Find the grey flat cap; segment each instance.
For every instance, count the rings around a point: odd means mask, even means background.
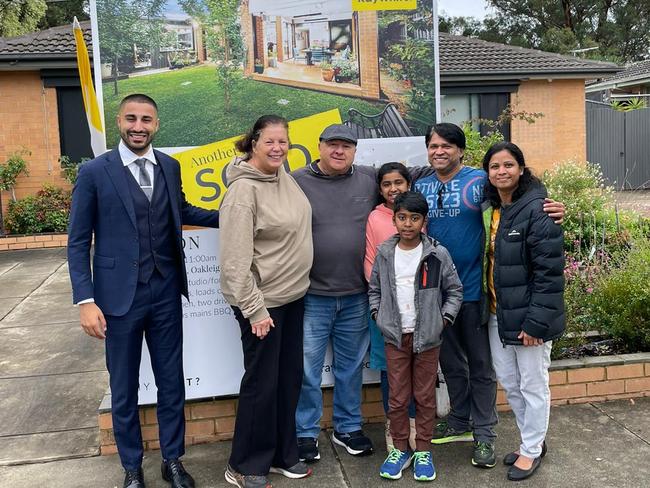
[[[350,142],[356,145],[357,143],[357,138],[351,128],[343,124],[336,124],[326,127],[320,136],[320,141],[342,140]]]

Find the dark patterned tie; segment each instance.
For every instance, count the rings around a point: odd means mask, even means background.
[[[146,169],[146,162],[149,161],[145,158],[139,158],[134,161],[139,169],[139,185],[145,194],[149,201],[151,201],[153,188],[150,176]]]

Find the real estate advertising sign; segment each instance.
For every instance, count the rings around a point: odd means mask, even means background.
[[[436,121],[433,42],[433,15],[431,1],[396,0],[222,0],[216,9],[215,2],[204,0],[91,0],[96,85],[103,105],[108,148],[116,147],[120,137],[114,122],[121,98],[131,93],[146,93],[158,102],[161,124],[155,143],[180,161],[185,194],[191,203],[207,208],[218,208],[226,188],[224,184],[225,167],[235,155],[234,143],[262,114],[273,113],[289,119],[291,145],[287,165],[292,170],[317,159],[318,134],[330,123],[345,122],[360,135],[356,162],[376,165],[395,160],[417,165],[426,162],[422,136],[427,126]],[[184,305],[186,387],[188,399],[237,393],[243,369],[238,327],[219,289],[218,230],[188,230],[184,232],[191,297]],[[155,403],[155,387],[147,358],[141,367],[141,403]],[[322,383],[332,384],[327,364]],[[377,379],[369,373],[366,380]]]

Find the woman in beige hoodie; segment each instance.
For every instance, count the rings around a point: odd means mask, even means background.
[[[245,155],[231,162],[226,173],[228,190],[220,207],[221,291],[232,306],[241,329],[245,371],[241,384],[232,450],[225,476],[229,483],[242,487],[270,487],[266,476],[270,472],[293,478],[308,476],[312,471],[299,460],[295,428],[295,412],[301,386],[303,366],[303,297],[309,286],[309,274],[312,262],[311,206],[303,192],[286,170],[284,165],[289,147],[288,125],[285,119],[270,114],[259,118],[253,127],[237,144],[237,149]]]

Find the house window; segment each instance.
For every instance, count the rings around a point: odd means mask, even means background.
[[[444,122],[449,122],[461,126],[468,121],[472,121],[473,127],[477,130],[480,128],[477,120],[480,116],[480,100],[478,94],[465,94],[455,95],[441,95],[442,118]]]
[[[489,87],[488,90],[482,89],[476,93],[459,93],[462,88],[455,88],[443,87],[441,99],[443,121],[460,125],[470,120],[474,129],[480,131],[483,136],[494,128],[491,126],[479,123],[478,119],[497,121],[499,117],[506,109],[510,101],[510,91],[499,90],[500,87]],[[508,122],[498,128],[506,140],[510,140],[510,123]],[[453,92],[445,94],[445,91]]]

